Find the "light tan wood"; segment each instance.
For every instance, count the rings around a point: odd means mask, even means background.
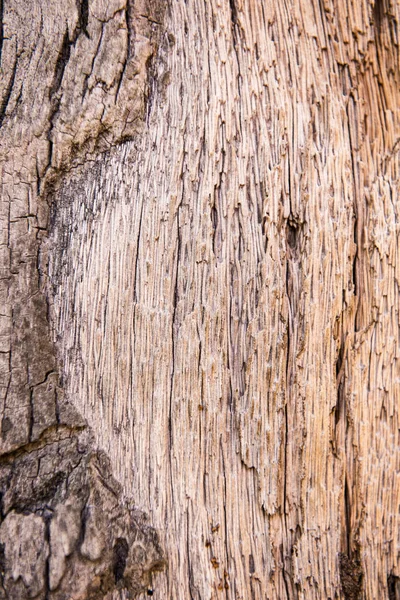
[[[107,109],[111,140],[108,153],[95,143],[102,129],[92,122],[98,106],[95,95],[87,111],[79,108],[83,46],[66,67],[62,81],[62,107],[72,118],[60,117],[60,150],[53,151],[54,169],[69,168],[76,152],[81,166],[53,176],[51,229],[42,250],[45,287],[66,397],[88,421],[99,445],[110,457],[114,474],[160,534],[169,568],[153,582],[158,598],[307,600],[332,598],[379,600],[400,598],[399,545],[399,303],[398,208],[400,132],[399,115],[399,2],[370,2],[217,0],[168,1],[165,14],[153,5],[134,5],[135,41],[141,48],[138,87],[126,86],[126,95]],[[95,51],[96,76],[111,86],[130,36],[120,37],[116,6],[106,52]],[[137,125],[126,144],[118,121],[126,106],[137,106]],[[87,27],[93,47],[97,20],[96,3],[90,1]],[[148,47],[136,33],[142,20]],[[71,129],[78,145],[65,142]],[[59,12],[60,39],[65,29]]]

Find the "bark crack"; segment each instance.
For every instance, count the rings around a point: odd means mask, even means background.
[[[18,56],[17,54],[13,65],[10,79],[0,106],[0,129],[4,121],[6,114],[7,107],[10,100],[14,85],[16,76],[18,61]]]
[[[143,44],[134,64],[127,65],[126,34],[120,9],[103,21],[92,19],[88,0],[76,0],[77,12],[66,14],[62,3],[57,4],[56,25],[43,9],[27,25],[18,10],[3,26],[4,1],[0,0],[0,52],[6,26],[8,36],[24,39],[24,48],[16,50],[16,58],[9,58],[8,75],[0,106],[0,125],[8,128],[2,143],[7,179],[4,196],[7,211],[4,221],[7,255],[5,289],[12,308],[5,314],[10,340],[4,380],[5,394],[1,419],[0,489],[0,566],[1,576],[0,597],[17,600],[33,597],[56,600],[69,596],[99,598],[112,589],[128,589],[128,598],[149,589],[151,572],[163,568],[164,558],[155,532],[124,497],[111,475],[111,468],[94,449],[94,441],[86,424],[64,397],[57,374],[55,351],[49,329],[49,305],[41,287],[46,283],[46,257],[40,255],[42,232],[46,232],[52,196],[62,177],[92,151],[91,158],[138,129],[137,120],[144,124],[145,99],[142,87],[146,77],[145,61],[150,51],[158,50],[156,36],[136,21]],[[96,93],[80,102],[85,87],[83,61],[91,60],[93,51],[92,74]],[[135,27],[127,5],[126,10],[128,38]],[[19,94],[11,115],[10,100],[18,85]],[[122,68],[121,77],[112,77],[115,64]],[[20,61],[24,61],[24,82],[19,75]],[[43,98],[43,107],[31,95],[37,90],[37,98]],[[129,79],[121,83],[129,66]],[[72,49],[82,50],[85,46],[85,57]],[[109,139],[103,141],[105,129],[109,132]],[[22,31],[12,31],[19,23]],[[160,3],[160,17],[165,13]]]
[[[53,82],[49,90],[49,98],[52,99],[54,95],[58,92],[61,86],[65,70],[71,55],[71,47],[72,43],[69,37],[68,26],[64,33],[63,39],[56,63],[53,80]]]
[[[3,22],[4,16],[4,0],[0,0],[0,61],[1,63],[3,45],[4,37],[4,20]]]
[[[189,519],[189,508],[186,509],[186,548],[187,554],[188,572],[189,588],[190,600],[195,600],[192,592],[193,584],[193,575],[191,562],[190,558],[191,554],[190,545],[190,538],[189,534],[190,530]]]
[[[89,0],[77,0],[77,4],[79,12],[79,27],[86,37],[90,40],[90,36],[87,30],[89,18]]]

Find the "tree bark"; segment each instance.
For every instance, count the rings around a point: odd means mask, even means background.
[[[7,0],[2,8],[2,21],[1,182],[1,277],[0,356],[1,363],[0,550],[0,597],[15,600],[30,598],[70,600],[104,598],[110,591],[127,589],[127,598],[151,587],[151,572],[164,567],[165,559],[156,533],[135,501],[128,499],[112,476],[109,460],[97,447],[92,433],[73,405],[81,404],[64,393],[62,356],[57,357],[50,320],[52,293],[46,295],[47,265],[43,240],[51,233],[50,208],[55,202],[60,182],[87,167],[101,152],[140,132],[146,105],[144,88],[157,38],[144,6],[131,7],[124,1],[76,3],[72,0],[48,3]]]
[[[399,3],[394,0],[347,2],[244,0],[111,0],[31,2],[29,21],[23,0],[4,0],[2,36],[1,155],[2,174],[1,383],[1,594],[6,598],[72,598],[132,597],[152,586],[151,572],[169,566],[154,582],[159,599],[399,599],[399,293]]]

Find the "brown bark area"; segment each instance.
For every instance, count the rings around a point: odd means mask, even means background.
[[[108,4],[109,14],[101,14],[102,3],[91,1],[67,28],[61,11],[51,19],[61,27],[45,89],[58,99],[46,115],[39,99],[41,125],[35,134],[11,103],[6,110],[4,185],[19,190],[5,196],[15,215],[4,212],[7,229],[7,305],[21,311],[5,315],[13,350],[4,352],[16,387],[6,386],[2,437],[9,453],[42,436],[54,403],[49,385],[57,368],[52,345],[35,340],[31,318],[48,320],[47,307],[36,291],[45,286],[66,397],[89,420],[98,444],[106,451],[126,496],[134,494],[162,536],[170,568],[159,580],[158,593],[161,598],[382,599],[399,598],[399,452],[398,292],[399,66],[399,4],[388,0],[375,2],[212,0],[169,1],[164,15],[150,2],[148,7]],[[51,235],[42,246],[37,280],[37,227],[48,228],[43,196],[53,205]],[[21,139],[28,139],[19,154],[28,165],[29,178],[6,157]],[[18,98],[10,53],[9,100]],[[128,77],[130,45],[134,45],[132,80]],[[32,191],[20,210],[26,180]],[[21,232],[19,214],[34,233]],[[114,145],[128,136],[134,140],[119,148]],[[62,9],[73,15],[73,5]]]

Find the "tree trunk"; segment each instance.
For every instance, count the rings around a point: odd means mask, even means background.
[[[0,598],[82,599],[132,597],[154,585],[156,597],[174,600],[400,599],[399,528],[399,304],[400,258],[398,190],[400,137],[399,52],[400,4],[394,0],[341,2],[248,0],[55,0],[51,2],[4,0],[2,27],[1,163],[2,167],[0,316],[1,454]],[[152,582],[152,571],[163,569],[166,558],[169,566]]]

